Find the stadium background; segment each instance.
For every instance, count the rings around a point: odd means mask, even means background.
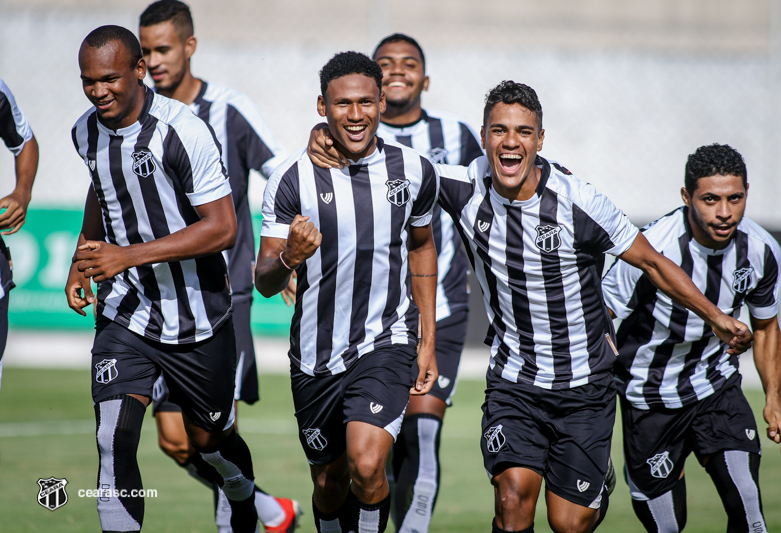
[[[453,113],[480,129],[484,92],[505,78],[524,82],[536,88],[543,106],[546,140],[542,155],[556,160],[609,196],[637,224],[644,224],[678,206],[686,156],[702,143],[730,143],[746,157],[751,185],[747,214],[773,232],[781,231],[781,184],[776,171],[781,135],[781,0],[590,0],[570,1],[427,0],[336,0],[331,2],[266,0],[190,0],[199,47],[193,60],[194,75],[244,91],[260,106],[274,132],[291,153],[303,147],[310,127],[320,120],[315,109],[319,67],[337,51],[353,49],[370,53],[378,39],[397,30],[415,36],[424,48],[431,85],[423,106]],[[6,240],[13,252],[17,287],[11,294],[11,328],[6,355],[8,367],[84,368],[91,341],[91,322],[68,310],[62,290],[79,226],[89,176],[71,146],[70,127],[89,106],[81,90],[76,55],[82,38],[101,24],[121,24],[136,32],[138,17],[148,0],[0,0],[0,73],[27,114],[40,145],[41,159],[26,228]],[[257,296],[252,312],[261,369],[285,374],[286,327],[290,313],[279,299],[267,301]],[[464,374],[480,377],[488,352],[480,345],[486,326],[478,291],[474,291]],[[9,152],[0,149],[0,193],[7,194],[13,183],[13,160]],[[257,213],[263,193],[261,178],[251,183],[251,200]],[[749,386],[758,386],[748,363]]]

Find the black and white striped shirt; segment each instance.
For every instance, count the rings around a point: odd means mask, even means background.
[[[235,246],[225,253],[228,264],[234,301],[251,301],[253,292],[252,274],[256,256],[254,235],[247,194],[250,170],[256,170],[268,179],[274,170],[287,156],[284,150],[273,134],[258,108],[250,98],[242,93],[222,86],[203,82],[199,93],[190,108],[202,119],[210,124],[222,148],[223,160],[229,176],[238,226]]]
[[[483,153],[476,134],[467,124],[448,114],[429,110],[423,110],[420,119],[412,124],[399,127],[381,122],[377,132],[378,136],[410,147],[429,158],[434,163],[440,163],[466,166]],[[461,244],[461,240],[450,217],[437,204],[433,215],[432,228],[438,256],[438,275],[436,309],[436,320],[443,320],[458,310],[468,308],[468,260]]]
[[[738,356],[726,354],[727,346],[714,335],[711,328],[695,314],[672,301],[657,289],[641,271],[621,261],[617,261],[606,274],[603,284],[606,303],[622,321],[617,332],[619,355],[616,367],[616,376],[623,394],[636,408],[645,409],[652,407],[679,408],[707,397],[721,388],[738,369]],[[681,207],[643,229],[643,233],[657,250],[681,267],[705,296],[725,313],[737,318],[745,301],[752,316],[758,319],[767,319],[776,316],[779,303],[779,267],[781,263],[781,251],[777,242],[756,223],[744,217],[737,227],[735,236],[728,246],[721,250],[707,249],[695,241],[686,216],[687,208]]]
[[[360,357],[381,347],[396,344],[416,346],[417,342],[417,310],[411,301],[408,273],[408,225],[423,226],[430,224],[439,186],[436,171],[429,161],[410,148],[378,138],[375,152],[344,169],[323,169],[312,164],[304,151],[280,165],[267,184],[263,205],[262,237],[288,239],[289,225],[297,214],[306,215],[322,234],[322,243],[313,256],[297,269],[298,280],[297,299],[291,326],[290,355],[293,362],[309,375],[336,374],[344,371]]]
[[[18,156],[27,142],[32,139],[33,135],[26,116],[18,106],[12,93],[5,83],[0,78],[0,135],[8,149],[12,152],[14,156]],[[0,274],[0,299],[4,298],[8,291],[13,287],[13,283],[11,279],[4,279]],[[0,237],[0,242],[2,242],[2,237]]]
[[[600,282],[604,253],[620,255],[630,247],[639,232],[623,213],[590,185],[580,181],[558,164],[538,156],[536,163],[542,172],[535,196],[526,201],[508,201],[493,189],[487,157],[482,156],[468,167],[440,166],[441,184],[439,203],[456,221],[482,292],[491,328],[486,342],[491,346],[490,370],[511,382],[527,382],[546,389],[567,389],[583,385],[610,374],[615,357],[611,336],[612,323],[602,297]]]
[[[164,237],[198,221],[199,217],[194,207],[218,200],[231,193],[230,184],[221,162],[219,148],[209,127],[185,105],[147,90],[144,105],[137,122],[114,132],[99,122],[95,108],[85,113],[77,122],[72,131],[74,145],[87,166],[101,207],[106,241],[121,246],[152,241]],[[208,339],[230,314],[231,303],[226,264],[221,253],[182,261],[136,266],[98,286],[98,313],[151,340],[173,344],[190,343]]]

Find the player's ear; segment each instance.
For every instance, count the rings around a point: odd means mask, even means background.
[[[486,147],[485,138],[485,126],[481,126],[480,135],[481,146],[484,151]]]
[[[539,137],[537,145],[537,150],[538,152],[542,150],[543,146],[544,137],[545,131],[544,129],[540,129]]]
[[[423,91],[428,91],[430,80],[429,76],[425,76],[423,82]]]
[[[194,53],[197,47],[197,39],[193,36],[189,36],[186,40],[184,44],[185,52],[185,60],[189,60]]]
[[[379,110],[381,114],[385,112],[386,110],[386,97],[384,91],[380,90]]]
[[[690,202],[690,197],[688,192],[685,187],[681,187],[681,197],[684,203],[687,207],[691,207]]]
[[[318,95],[317,102],[317,109],[318,113],[320,116],[325,117],[326,115],[326,108],[325,101],[322,95]]]
[[[144,61],[143,56],[137,63],[135,67],[136,75],[139,81],[143,84],[143,81],[146,76],[147,69],[145,59]]]

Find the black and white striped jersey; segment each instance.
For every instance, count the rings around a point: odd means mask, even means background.
[[[106,242],[122,246],[152,241],[164,237],[198,221],[199,217],[194,207],[218,200],[231,193],[230,184],[220,158],[220,151],[210,127],[195,116],[187,106],[147,90],[144,106],[137,122],[115,132],[101,124],[94,108],[85,113],[77,122],[72,131],[74,145],[87,166],[101,207]],[[98,286],[98,313],[151,340],[174,344],[190,343],[207,339],[230,314],[231,300],[226,267],[222,254],[210,255],[182,261],[136,266]]]
[[[423,109],[420,119],[412,124],[399,127],[381,122],[377,132],[378,136],[410,147],[429,158],[432,162],[466,166],[483,153],[476,134],[467,124],[448,114]],[[437,204],[433,215],[432,228],[438,255],[438,273],[436,317],[437,321],[447,318],[455,311],[466,308],[468,304],[468,261],[451,218]]]
[[[727,346],[718,339],[703,320],[659,291],[641,271],[621,261],[617,261],[606,274],[603,284],[606,303],[622,321],[617,332],[619,355],[616,366],[616,375],[621,392],[636,408],[647,409],[651,407],[679,408],[705,398],[720,389],[738,369],[738,356],[726,354]],[[687,219],[687,208],[681,207],[644,228],[643,233],[657,250],[681,267],[705,296],[726,314],[738,317],[745,301],[751,315],[760,320],[776,316],[779,303],[779,267],[781,263],[781,251],[777,242],[756,223],[744,217],[738,226],[733,240],[722,250],[707,249],[695,241]]]
[[[612,322],[602,297],[600,278],[605,253],[620,255],[631,246],[638,232],[623,213],[590,185],[577,179],[561,166],[538,156],[536,163],[542,172],[535,196],[526,201],[508,201],[493,189],[488,159],[483,155],[468,167],[440,166],[441,184],[439,201],[445,211],[455,220],[483,293],[485,306],[491,326],[486,341],[491,347],[490,370],[510,382],[527,382],[546,389],[569,389],[586,384],[610,373],[615,359],[612,336]]]
[[[256,258],[255,241],[247,194],[250,170],[256,170],[268,179],[276,166],[288,156],[273,134],[258,108],[249,97],[240,92],[218,85],[202,82],[201,90],[190,108],[202,119],[210,124],[222,148],[223,162],[229,175],[238,225],[235,246],[225,253],[228,264],[234,301],[248,301],[252,299],[253,289],[253,266]]]
[[[15,99],[12,93],[2,79],[0,79],[0,137],[14,156],[18,156],[21,152],[24,146],[33,136],[33,134],[26,116],[17,104]],[[0,299],[4,298],[9,290],[13,287],[13,283],[11,279],[4,279],[0,274]],[[4,191],[0,197],[8,193]],[[0,237],[0,242],[2,242],[2,237]]]
[[[411,301],[408,265],[408,225],[423,226],[430,224],[438,190],[438,179],[433,165],[415,151],[396,143],[377,138],[377,147],[372,154],[344,169],[324,169],[313,165],[304,150],[281,165],[269,181],[264,195],[262,237],[288,239],[289,225],[297,214],[306,215],[322,234],[322,243],[313,256],[297,269],[297,300],[291,325],[290,358],[308,375],[337,374],[344,371],[364,354],[392,344],[417,346],[417,310]]]

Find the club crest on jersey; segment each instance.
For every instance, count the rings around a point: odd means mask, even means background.
[[[151,152],[147,151],[141,151],[139,152],[133,152],[132,155],[133,160],[132,167],[133,172],[140,177],[145,178],[154,173],[156,169],[156,166]]]
[[[537,235],[535,241],[537,248],[544,252],[549,253],[558,249],[562,243],[559,234],[562,227],[550,225],[536,226]]]
[[[444,389],[445,388],[450,384],[451,380],[448,378],[440,374],[438,377],[437,382],[440,388]]]
[[[754,440],[756,432],[752,429],[745,429],[745,431],[746,435],[749,440]]]
[[[326,204],[330,204],[333,199],[333,195],[332,191],[327,193],[320,193],[320,197],[322,201]]]
[[[404,206],[410,199],[410,193],[409,189],[410,185],[410,181],[406,179],[399,180],[389,180],[385,182],[388,188],[387,198],[389,202],[399,207]]]
[[[319,428],[312,428],[308,429],[304,429],[303,432],[305,436],[307,444],[309,447],[317,451],[322,451],[327,445],[327,440],[323,437]]]
[[[46,479],[40,478],[37,482],[39,486],[38,503],[51,511],[53,511],[65,505],[68,501],[68,497],[64,487],[69,483],[65,478],[59,479],[52,477]]]
[[[370,409],[373,414],[377,414],[382,411],[383,407],[383,405],[377,403],[371,402],[370,403]]]
[[[653,477],[664,479],[670,474],[673,468],[673,463],[669,458],[669,450],[655,455],[646,461],[650,466],[650,472]]]
[[[502,431],[502,425],[498,425],[490,428],[485,432],[484,437],[487,441],[486,449],[490,453],[497,453],[505,443],[506,439]]]
[[[590,482],[586,481],[582,481],[578,478],[576,485],[579,492],[585,492],[590,486]]]
[[[109,383],[118,376],[118,371],[116,367],[117,359],[104,359],[95,365],[97,370],[95,379],[98,383],[105,384]]]
[[[427,152],[428,158],[432,163],[436,164],[440,163],[445,165],[447,162],[447,157],[449,152],[445,148],[436,147],[430,148]]]
[[[733,274],[734,278],[732,286],[736,293],[742,293],[746,292],[749,287],[751,280],[751,275],[753,272],[753,268],[749,267],[747,268],[743,268],[736,270]]]

